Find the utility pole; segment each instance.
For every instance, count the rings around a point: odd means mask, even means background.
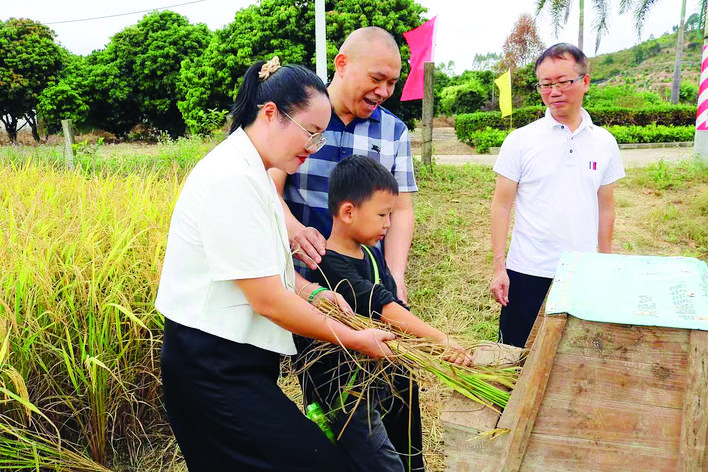
[[[325,0],[315,0],[315,30],[316,52],[316,73],[326,85],[327,83],[327,60],[326,37],[325,4]]]
[[[432,168],[432,146],[434,99],[434,74],[435,66],[433,62],[424,62],[424,95],[422,103],[422,145],[421,154],[423,165]]]
[[[700,160],[708,163],[708,89],[706,88],[708,85],[708,20],[704,20],[703,31],[703,39],[704,37],[701,65],[701,71],[699,83],[699,90],[702,90],[698,98],[696,126],[694,141],[694,155]]]

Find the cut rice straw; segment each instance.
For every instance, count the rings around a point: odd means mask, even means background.
[[[330,300],[324,297],[317,298],[314,304],[318,310],[327,316],[340,322],[350,328],[356,330],[375,328],[386,330],[396,334],[396,339],[386,342],[395,356],[388,359],[389,363],[405,367],[414,375],[420,375],[426,373],[432,374],[444,384],[468,398],[492,409],[498,413],[507,405],[510,395],[516,383],[521,367],[505,361],[502,356],[498,356],[484,365],[472,365],[466,366],[456,365],[446,361],[446,356],[450,351],[450,347],[435,340],[417,337],[403,331],[394,326],[368,317],[347,313]],[[496,343],[487,342],[475,344],[470,350],[478,349],[491,350],[499,347]]]

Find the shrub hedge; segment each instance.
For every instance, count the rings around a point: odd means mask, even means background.
[[[692,141],[694,137],[695,126],[669,126],[652,124],[645,126],[634,125],[628,126],[611,125],[606,128],[615,138],[619,144],[640,143],[683,142]],[[473,146],[481,153],[487,153],[490,147],[499,147],[511,130],[501,130],[488,127],[484,129],[472,131],[467,139],[459,139],[469,145]]]
[[[610,108],[588,108],[587,110],[595,124],[606,127],[615,125],[630,126],[647,126],[652,124],[670,126],[695,126],[696,106],[690,105],[662,105],[641,109],[634,109],[614,107]],[[508,130],[512,124],[514,128],[524,126],[542,117],[546,111],[544,106],[535,106],[516,109],[512,115],[513,121],[509,117],[501,118],[501,113],[497,111],[469,113],[457,115],[455,121],[455,128],[457,137],[460,141],[467,142],[471,139],[474,132],[490,128],[498,130]]]

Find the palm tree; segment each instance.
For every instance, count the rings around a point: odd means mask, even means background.
[[[682,0],[681,12],[676,45],[676,57],[675,62],[671,96],[671,103],[678,104],[680,85],[680,79],[682,64],[682,58],[684,42],[685,22],[686,0]],[[645,20],[648,13],[651,9],[659,0],[621,0],[620,5],[620,12],[621,14],[634,8],[633,14],[635,18],[635,28],[639,37]],[[705,0],[701,1],[705,5]]]
[[[539,15],[544,9],[548,9],[553,23],[555,36],[557,37],[560,29],[567,24],[569,17],[572,0],[536,0],[536,15]],[[608,0],[592,0],[593,9],[596,11],[596,17],[593,23],[593,30],[596,35],[595,52],[597,52],[601,40],[604,34],[608,33]],[[584,30],[584,14],[585,0],[578,0],[579,14],[578,48],[583,50]]]
[[[685,23],[686,0],[682,0],[682,6],[679,26],[676,50],[676,54],[673,80],[672,84],[671,101],[672,104],[678,104],[680,84],[680,79],[682,64],[682,57],[684,41]]]

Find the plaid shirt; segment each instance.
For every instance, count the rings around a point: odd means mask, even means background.
[[[333,112],[327,129],[324,133],[327,143],[319,152],[310,156],[298,169],[296,173],[287,177],[284,189],[284,199],[296,219],[306,226],[315,228],[328,238],[332,228],[332,216],[328,208],[328,187],[329,177],[336,164],[346,157],[353,155],[367,156],[378,161],[392,172],[398,183],[400,192],[417,192],[408,129],[400,119],[384,108],[377,107],[368,119],[356,118],[346,126]]]

